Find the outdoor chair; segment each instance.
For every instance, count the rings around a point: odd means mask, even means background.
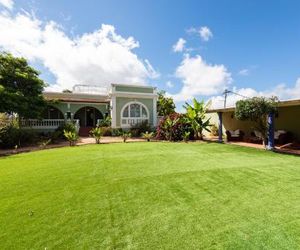
[[[244,132],[238,129],[236,130],[227,130],[226,133],[227,137],[227,141],[243,141],[244,133]]]

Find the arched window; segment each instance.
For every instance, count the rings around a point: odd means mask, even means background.
[[[128,103],[122,108],[121,113],[121,126],[124,127],[128,127],[136,125],[146,121],[147,122],[149,122],[149,112],[147,108],[144,104],[137,102],[131,102],[129,103]]]

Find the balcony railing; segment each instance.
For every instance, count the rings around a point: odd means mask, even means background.
[[[43,120],[35,119],[23,119],[25,120],[21,120],[21,126],[24,128],[41,129],[55,129],[64,124],[66,120],[62,119],[41,119]]]
[[[38,129],[55,129],[59,127],[64,125],[66,121],[63,119],[41,119],[43,120],[35,119],[24,119],[22,120],[21,121],[21,125],[23,128]],[[75,120],[73,120],[73,122],[77,131],[79,130],[79,120],[77,119]]]

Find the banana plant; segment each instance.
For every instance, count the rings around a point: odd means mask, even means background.
[[[211,103],[212,102],[208,102],[206,105],[203,100],[199,102],[194,98],[192,102],[192,104],[187,103],[183,106],[186,110],[186,117],[187,123],[189,123],[194,132],[196,139],[198,139],[202,140],[203,138],[203,131],[205,130],[209,132],[210,132],[210,128],[211,126],[210,122],[210,118],[206,118],[206,113]]]

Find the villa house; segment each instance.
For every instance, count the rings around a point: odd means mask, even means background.
[[[44,95],[47,100],[51,101],[51,105],[47,109],[43,115],[43,119],[40,120],[36,119],[23,120],[21,125],[25,128],[29,128],[39,130],[45,132],[54,130],[67,121],[73,121],[79,128],[79,134],[83,135],[87,135],[89,130],[97,125],[100,121],[108,116],[111,116],[111,124],[112,128],[129,128],[147,120],[149,125],[155,127],[157,123],[157,113],[156,109],[157,101],[157,91],[155,87],[147,86],[116,84],[111,84],[109,89],[100,88],[96,86],[82,85],[75,85],[72,92],[44,92]]]

